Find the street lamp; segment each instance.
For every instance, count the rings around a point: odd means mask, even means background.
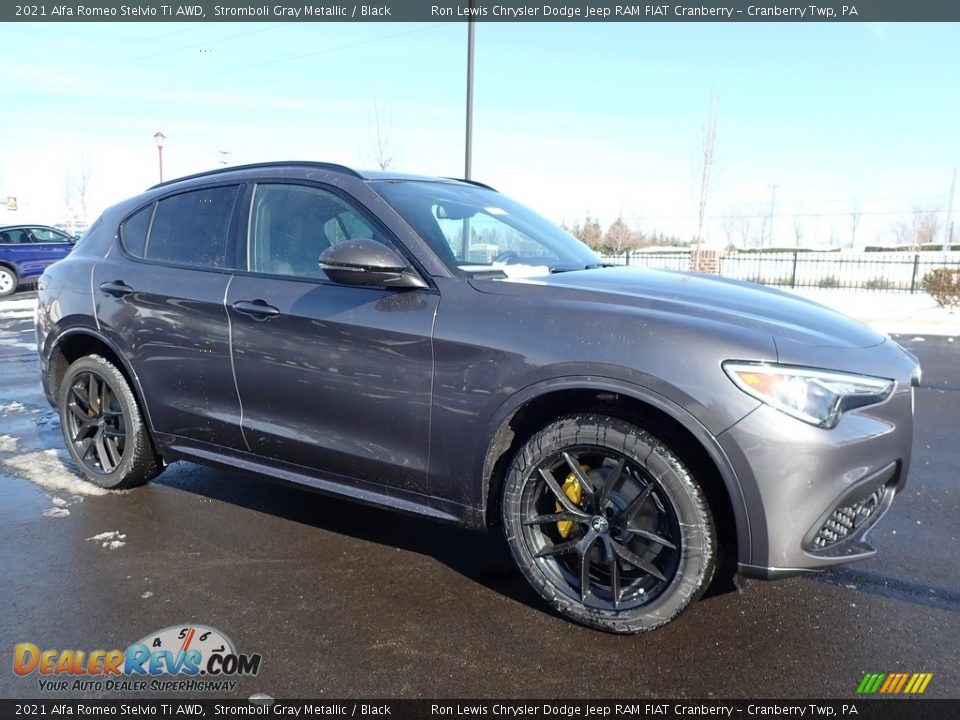
[[[163,158],[162,153],[163,147],[163,143],[166,137],[162,132],[159,131],[153,136],[156,141],[158,151],[159,169],[159,174],[160,182],[163,183]]]

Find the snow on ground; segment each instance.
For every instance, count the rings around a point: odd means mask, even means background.
[[[113,550],[125,546],[124,540],[127,535],[116,531],[107,531],[85,539],[91,541],[101,543],[101,547]]]
[[[46,449],[26,453],[0,460],[0,470],[25,479],[47,490],[54,492],[64,492],[76,495],[105,495],[112,492],[92,484],[82,479],[66,458],[66,450]]]
[[[2,301],[0,304],[0,319],[21,319],[34,318],[37,302],[35,298]]]
[[[960,308],[952,310],[939,306],[931,296],[925,293],[887,292],[806,288],[798,288],[786,291],[809,299],[848,315],[886,334],[935,335],[960,336]]]

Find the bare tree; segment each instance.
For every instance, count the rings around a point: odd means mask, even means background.
[[[762,248],[766,237],[768,224],[771,218],[766,208],[758,211],[757,216],[759,221],[758,236],[758,246]]]
[[[914,230],[913,237],[913,242],[915,247],[935,242],[940,227],[939,213],[938,209],[927,207],[915,206],[913,213],[913,226]]]
[[[753,231],[753,218],[747,215],[741,215],[736,218],[736,231],[740,240],[740,246],[745,249],[749,246]]]
[[[803,236],[803,224],[799,218],[795,218],[793,223],[794,227],[795,245],[798,249],[800,247]]]
[[[91,169],[88,155],[85,148],[81,147],[79,176],[76,183],[76,188],[80,203],[83,221],[87,222],[87,204],[91,173]]]
[[[726,242],[725,250],[730,250],[735,249],[736,245],[734,241],[734,236],[737,229],[737,218],[734,216],[724,216],[721,221],[721,229],[724,234]]]
[[[859,224],[862,214],[859,200],[855,199],[850,213],[851,223],[851,241],[850,246],[854,248],[857,228]]]
[[[702,137],[700,161],[700,184],[697,217],[698,221],[693,262],[694,268],[699,268],[703,228],[709,194],[715,154],[718,104],[718,97],[711,92],[707,114],[702,124]]]
[[[373,114],[375,138],[374,151],[375,154],[374,161],[381,170],[385,170],[390,167],[394,159],[389,123],[381,124],[380,115],[377,101],[374,98]]]

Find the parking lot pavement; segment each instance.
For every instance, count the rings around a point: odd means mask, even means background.
[[[45,649],[121,649],[161,628],[190,622],[213,626],[231,638],[240,652],[263,654],[259,675],[240,679],[234,691],[211,696],[247,697],[258,692],[289,698],[407,697],[602,698],[650,697],[723,698],[741,697],[852,698],[865,672],[933,672],[926,697],[960,697],[960,567],[956,551],[960,537],[960,441],[960,344],[945,338],[905,336],[898,339],[924,362],[924,387],[917,392],[917,422],[911,482],[871,538],[881,551],[876,559],[826,574],[771,583],[751,582],[742,593],[720,586],[673,625],[643,636],[616,637],[574,626],[548,611],[514,568],[502,539],[343,502],[236,472],[177,462],[149,486],[125,493],[91,493],[67,467],[57,420],[41,393],[33,348],[32,312],[22,296],[0,303],[0,559],[5,577],[0,585],[0,661],[9,669],[0,675],[0,697],[58,697],[38,690],[36,674],[22,679],[9,671],[14,645],[27,641]],[[65,692],[62,697],[143,697],[143,693]]]

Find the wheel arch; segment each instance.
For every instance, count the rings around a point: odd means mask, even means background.
[[[11,261],[7,260],[0,259],[0,267],[10,270],[13,274],[15,279],[18,283],[21,281],[21,274],[16,264]]]
[[[743,492],[730,460],[713,435],[692,415],[663,396],[640,386],[593,377],[583,378],[567,377],[541,383],[521,390],[500,407],[488,424],[482,457],[478,462],[483,482],[482,521],[488,529],[500,523],[500,495],[511,460],[525,441],[548,423],[567,415],[585,413],[603,414],[628,421],[652,433],[688,459],[695,477],[707,479],[703,486],[716,516],[721,542],[729,552],[730,560],[744,561],[751,549],[751,531]]]
[[[59,393],[59,388],[69,366],[80,357],[96,354],[101,355],[115,365],[129,385],[135,397],[143,417],[152,435],[153,426],[138,377],[117,346],[93,328],[84,326],[66,329],[57,336],[46,351],[47,363],[47,374],[46,383],[49,390],[49,398],[55,401]]]

